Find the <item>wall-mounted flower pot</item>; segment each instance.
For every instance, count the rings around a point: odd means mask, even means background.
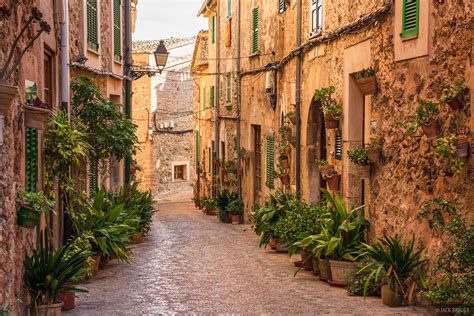
[[[288,158],[291,154],[291,147],[287,146],[281,153],[282,156],[287,156]]]
[[[25,120],[25,126],[29,128],[43,129],[44,125],[48,118],[50,113],[50,110],[42,108],[30,106],[24,106]]]
[[[403,300],[400,292],[398,293],[397,293],[391,289],[390,288],[389,286],[385,285],[383,285],[381,289],[381,293],[382,303],[385,305],[392,307],[398,307],[402,306],[403,302]]]
[[[381,150],[379,149],[369,149],[367,153],[368,157],[368,160],[369,158],[370,162],[375,163],[379,161],[380,159],[381,154]]]
[[[459,158],[463,158],[468,157],[469,153],[469,144],[467,136],[463,135],[459,136],[458,137],[458,138],[456,146],[456,156]]]
[[[279,163],[281,168],[285,170],[290,168],[289,164],[289,160],[288,156],[283,156],[283,155],[279,157]]]
[[[421,125],[421,127],[424,133],[427,137],[430,140],[435,138],[439,136],[439,126],[437,118],[430,123],[425,125]]]
[[[328,185],[328,188],[332,191],[339,191],[339,184],[341,175],[339,174],[327,174],[325,175],[324,176],[324,180],[325,179]]]
[[[282,184],[282,185],[286,186],[290,184],[290,178],[288,174],[284,174],[279,177],[281,178],[279,178]]]
[[[326,129],[335,129],[339,127],[339,119],[337,119],[333,117],[330,115],[324,114],[324,118],[325,124]]]
[[[462,102],[457,97],[452,99],[451,100],[446,102],[453,111],[455,111],[461,109],[463,106]]]
[[[371,95],[375,94],[377,88],[377,84],[376,77],[374,76],[358,79],[355,80],[357,85],[358,85],[359,89],[363,95]]]
[[[26,207],[21,207],[17,212],[18,225],[25,228],[33,228],[39,225],[41,214],[37,212],[36,211]]]
[[[321,174],[323,175],[327,174],[330,170],[334,170],[334,165],[325,165],[323,166],[318,166],[318,168]]]
[[[325,259],[321,259],[320,261],[319,259],[319,269],[320,273],[319,275],[319,279],[323,281],[327,281],[331,280],[332,276],[331,275],[331,271],[329,261]]]
[[[370,165],[365,165],[351,164],[353,165],[353,169],[355,173],[356,174],[361,176],[365,176],[369,175],[370,171]]]
[[[347,285],[348,279],[355,274],[356,270],[356,266],[354,262],[347,262],[343,261],[329,260],[332,278],[330,284],[338,286],[343,286]]]
[[[18,88],[19,87],[0,84],[0,115],[7,115],[10,111],[12,102],[17,95],[18,95]]]
[[[289,115],[288,118],[293,125],[296,125],[296,114],[291,114],[293,115]]]

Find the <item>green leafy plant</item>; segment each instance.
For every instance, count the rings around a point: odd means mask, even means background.
[[[33,306],[53,304],[57,293],[62,292],[84,292],[88,290],[79,286],[69,285],[65,284],[85,270],[88,258],[93,254],[87,250],[83,250],[72,253],[70,244],[61,247],[55,252],[50,243],[45,230],[39,239],[37,248],[33,250],[31,256],[25,254],[24,265],[24,279],[25,285],[31,294]]]
[[[352,163],[356,164],[357,165],[369,165],[368,150],[362,147],[358,147],[350,151],[348,149],[347,154]]]
[[[364,244],[364,255],[368,257],[373,261],[369,263],[358,272],[361,273],[367,269],[373,270],[366,279],[364,286],[364,295],[367,295],[370,282],[374,280],[376,283],[380,283],[383,277],[388,287],[396,292],[394,293],[401,293],[405,299],[408,294],[407,288],[410,280],[412,280],[417,269],[421,265],[427,260],[421,260],[421,255],[423,248],[417,251],[414,246],[415,240],[414,235],[411,241],[407,242],[398,235],[391,237],[384,234],[383,238],[379,238],[378,242],[373,245]],[[411,285],[416,285],[412,281]]]
[[[243,202],[240,198],[236,198],[230,202],[228,206],[228,210],[231,214],[240,216],[244,214],[244,206]]]
[[[326,160],[320,160],[316,159],[315,161],[316,165],[321,166],[328,166],[329,164],[330,163]]]
[[[467,87],[465,85],[462,81],[456,81],[454,85],[451,87],[443,89],[442,94],[440,98],[440,101],[445,102],[449,102],[455,99],[459,98],[467,91]]]
[[[216,196],[216,206],[218,210],[218,218],[223,222],[229,222],[230,218],[229,216],[229,212],[228,208],[230,203],[234,200],[238,198],[238,194],[232,192],[232,193],[227,190],[221,190]]]
[[[11,316],[12,314],[12,310],[11,306],[6,306],[0,305],[0,316]]]
[[[216,200],[214,198],[210,197],[203,197],[202,204],[205,209],[212,209],[216,207]]]
[[[329,86],[315,91],[314,100],[321,103],[321,109],[324,114],[332,116],[335,119],[341,119],[343,111],[342,104],[332,97],[335,92],[335,86]]]
[[[55,205],[54,201],[48,199],[42,191],[36,192],[27,192],[23,190],[19,190],[18,193],[17,202],[24,207],[41,214],[45,214],[53,210]]]
[[[435,154],[439,157],[446,160],[449,165],[452,172],[457,173],[461,172],[464,167],[464,163],[462,159],[456,157],[456,147],[458,138],[455,134],[451,134],[444,137],[440,137],[436,139],[435,144]]]
[[[356,263],[356,271],[360,272],[351,275],[348,281],[347,291],[349,295],[354,296],[364,296],[364,287],[366,288],[365,295],[368,296],[381,296],[381,287],[380,282],[376,282],[374,277],[369,279],[371,274],[374,270],[374,268],[364,268],[371,263],[372,263],[370,259],[366,258],[362,258],[361,261]]]
[[[359,72],[355,75],[355,79],[358,80],[370,77],[375,76],[376,72],[376,71],[374,68],[370,67],[368,68],[366,68]]]
[[[434,121],[439,112],[438,105],[429,100],[419,99],[418,102],[418,106],[415,113],[415,121],[418,126],[423,125],[427,125]]]

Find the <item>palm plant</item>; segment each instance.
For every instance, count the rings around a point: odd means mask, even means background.
[[[364,255],[373,260],[358,272],[360,273],[367,269],[372,270],[364,285],[364,295],[366,295],[368,286],[372,280],[379,284],[384,276],[387,286],[392,289],[397,293],[401,292],[405,297],[406,293],[406,281],[411,278],[418,267],[426,261],[421,259],[421,255],[422,249],[416,251],[414,248],[415,239],[413,235],[412,240],[406,243],[403,238],[398,235],[392,237],[385,235],[374,245],[363,244],[365,249]]]
[[[62,292],[87,292],[87,288],[66,284],[66,283],[82,273],[87,269],[87,260],[93,253],[86,249],[76,251],[72,251],[70,243],[61,247],[56,251],[52,248],[45,230],[39,239],[37,248],[33,251],[31,256],[25,254],[24,265],[24,282],[32,297],[33,306],[40,305],[48,305],[53,304],[57,293]]]

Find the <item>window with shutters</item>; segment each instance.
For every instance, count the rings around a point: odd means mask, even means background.
[[[259,50],[259,8],[257,7],[252,9],[252,32],[251,49],[251,53],[254,54],[258,54]]]
[[[343,146],[342,133],[338,130],[335,135],[335,148],[334,155],[336,159],[341,160],[342,160],[343,152]]]
[[[311,12],[311,16],[312,26],[311,35],[319,34],[322,30],[323,14],[323,0],[310,0],[312,1]]]
[[[215,106],[214,96],[215,92],[215,88],[216,87],[212,86],[210,88],[210,106],[211,108]]]
[[[402,31],[400,35],[403,38],[414,36],[417,36],[419,31],[419,0],[403,0],[402,19]]]
[[[29,192],[33,192],[37,191],[38,175],[38,130],[33,128],[26,128],[25,143],[25,191]]]
[[[231,96],[232,92],[231,81],[231,75],[229,72],[226,76],[226,103],[229,104],[231,103]]]
[[[121,0],[114,0],[114,6],[113,10],[114,12],[113,16],[114,26],[114,59],[117,61],[121,61],[122,57],[121,32]]]
[[[274,136],[267,136],[266,140],[267,144],[266,149],[266,186],[269,188],[273,189],[274,188],[275,168],[274,170],[275,158],[275,140]]]
[[[255,172],[254,177],[255,185],[254,189],[255,193],[255,201],[256,199],[256,194],[262,190],[262,149],[261,130],[261,126],[257,125],[253,125],[254,133],[254,141],[255,157],[254,161],[255,165]]]
[[[92,195],[98,192],[98,186],[99,188],[98,179],[98,159],[94,158],[91,158],[89,165],[89,191],[90,195]]]
[[[278,1],[279,9],[279,13],[284,13],[286,11],[287,1],[289,0],[280,0]]]
[[[53,107],[53,97],[54,93],[53,88],[53,60],[52,56],[48,53],[45,53],[44,58],[44,73],[43,88],[44,94],[43,99],[50,109]]]
[[[99,45],[98,38],[99,38],[98,31],[98,15],[97,0],[87,0],[87,44],[89,49],[96,51],[99,49]]]
[[[231,18],[232,16],[232,0],[228,0],[227,3],[227,18]]]
[[[215,43],[216,39],[216,16],[212,16],[211,23],[211,42],[214,43]]]
[[[203,95],[202,106],[202,110],[205,110],[206,108],[206,100],[207,102],[206,93],[206,87],[203,87]]]

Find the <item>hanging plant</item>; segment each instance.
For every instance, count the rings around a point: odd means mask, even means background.
[[[397,123],[406,129],[405,136],[409,135],[413,135],[420,126],[425,134],[430,140],[436,138],[439,134],[439,126],[437,118],[439,112],[438,105],[431,101],[422,99],[418,99],[418,106],[416,109],[415,115],[412,120],[408,121],[400,121]]]
[[[375,75],[376,73],[375,68],[374,70],[371,66],[355,74],[354,77],[359,88],[363,95],[371,95],[375,93],[377,88],[377,84]]]
[[[343,109],[342,104],[332,97],[335,92],[335,86],[328,86],[330,87],[323,88],[315,91],[314,100],[321,103],[321,109],[324,114],[324,118],[326,126],[326,128],[331,129],[337,128],[339,125],[339,121],[342,117]]]
[[[456,155],[458,140],[458,136],[452,134],[445,137],[441,137],[436,140],[435,154],[439,157],[447,162],[450,168],[453,173],[458,173],[462,171],[464,167],[464,161],[458,157]]]
[[[456,81],[454,85],[451,87],[443,89],[442,94],[439,101],[447,103],[450,106],[452,110],[457,110],[462,108],[463,106],[462,102],[462,98],[467,89],[463,82],[461,81]]]

